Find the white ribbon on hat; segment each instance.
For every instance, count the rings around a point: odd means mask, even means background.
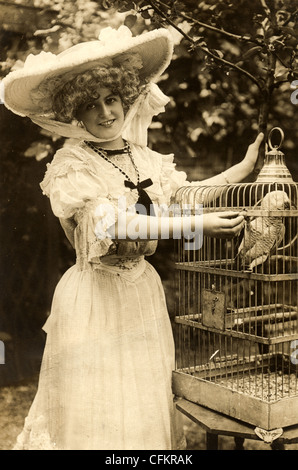
[[[137,101],[135,111],[132,105],[131,111],[133,111],[131,118],[127,113],[127,122],[124,122],[124,126],[122,130],[122,137],[127,140],[138,145],[147,146],[147,132],[152,120],[153,116],[157,115],[165,111],[165,105],[171,100],[160,89],[157,84],[152,82],[147,85],[145,92],[141,94],[141,95]]]
[[[109,140],[114,140],[121,136],[125,139],[134,144],[143,146],[147,146],[147,134],[152,118],[165,110],[165,106],[170,100],[160,89],[157,84],[150,82],[144,89],[127,113],[122,127],[118,134]],[[97,142],[103,142],[108,139],[101,139],[96,137],[85,129],[73,123],[72,124],[60,122],[45,116],[33,115],[27,116],[36,124],[49,131],[62,136],[75,139]]]

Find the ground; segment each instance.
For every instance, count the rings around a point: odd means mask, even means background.
[[[17,436],[22,429],[23,423],[35,394],[37,385],[37,377],[33,379],[14,386],[4,387],[0,388],[0,413],[1,417],[0,438],[0,450],[10,450],[13,446]],[[184,429],[187,441],[187,450],[205,450],[205,432],[197,425],[187,418],[183,416],[183,421]],[[271,447],[260,441],[245,440],[244,447],[245,450],[270,450]],[[219,436],[219,450],[230,450],[234,449],[234,439],[230,437]],[[298,444],[286,446],[286,450],[298,450]]]

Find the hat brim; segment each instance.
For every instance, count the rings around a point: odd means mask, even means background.
[[[47,112],[44,107],[44,98],[40,97],[40,101],[33,95],[35,90],[45,81],[56,77],[62,85],[71,78],[69,77],[98,66],[107,64],[107,59],[111,59],[116,63],[118,57],[125,53],[137,53],[141,57],[142,63],[139,73],[141,81],[156,81],[168,66],[171,60],[173,51],[173,40],[168,30],[162,28],[134,37],[125,38],[122,42],[120,37],[113,41],[103,43],[97,40],[79,44],[57,55],[49,53],[41,53],[44,55],[32,56],[25,64],[23,68],[10,73],[3,79],[4,91],[4,103],[6,107],[16,114],[23,116],[29,116]],[[34,61],[38,56],[41,60]]]

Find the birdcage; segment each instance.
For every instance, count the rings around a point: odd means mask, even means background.
[[[297,235],[298,213],[297,208],[298,188],[285,164],[285,157],[278,147],[271,144],[272,131],[277,129],[283,134],[281,129],[273,128],[268,141],[271,150],[266,153],[264,165],[255,182],[208,187],[200,185],[180,188],[176,195],[176,203],[182,212],[190,208],[192,213],[198,212],[203,202],[203,213],[227,211],[241,212],[245,217],[245,227],[240,234],[232,239],[218,239],[204,236],[200,244],[200,238],[185,236],[177,241],[176,260],[175,266],[178,297],[174,328],[176,348],[176,368],[173,374],[173,390],[175,395],[266,430],[286,427],[298,423],[298,321],[297,317],[298,299],[298,250]]]

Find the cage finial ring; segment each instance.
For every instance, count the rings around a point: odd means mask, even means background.
[[[284,140],[284,134],[283,130],[279,127],[276,127],[272,128],[269,134],[268,139],[268,143],[271,150],[278,150],[281,146]],[[274,130],[275,130],[279,131],[280,135],[280,141],[279,145],[277,145],[273,146],[271,141],[272,135]]]

